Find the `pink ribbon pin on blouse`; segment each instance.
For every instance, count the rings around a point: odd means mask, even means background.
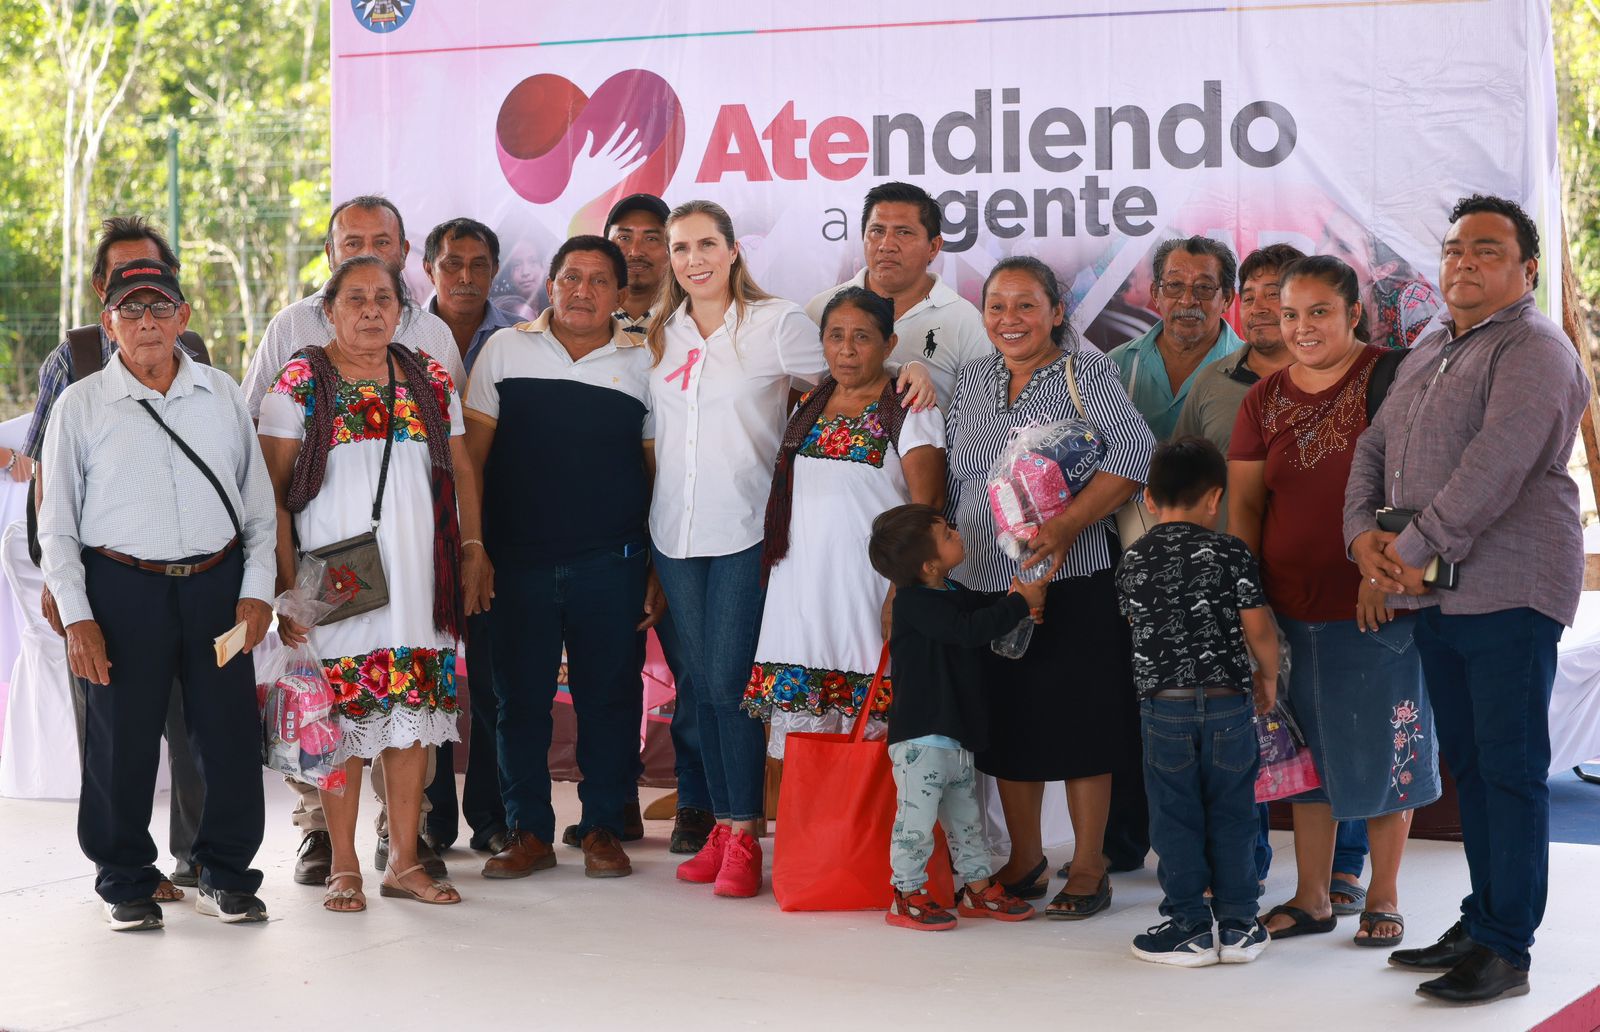
[[[682,380],[680,389],[684,391],[688,390],[691,372],[701,357],[702,352],[700,348],[690,348],[687,360],[683,365],[671,372],[665,378],[668,383],[681,376]]]

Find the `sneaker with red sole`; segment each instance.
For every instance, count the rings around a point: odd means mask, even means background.
[[[991,882],[989,886],[979,894],[963,886],[957,893],[957,914],[963,918],[989,918],[1010,922],[1022,921],[1034,917],[1036,912],[1030,904],[1006,892],[1003,886],[997,882]]]
[[[955,929],[957,922],[956,916],[943,907],[924,890],[906,894],[897,889],[890,907],[886,914],[886,924],[922,931],[942,931]]]
[[[763,852],[759,840],[745,831],[731,831],[726,835],[722,864],[715,881],[714,893],[719,896],[742,898],[753,897],[759,893],[762,885]]]
[[[679,864],[676,870],[677,879],[692,883],[705,884],[716,882],[723,864],[724,855],[730,832],[729,826],[717,823],[707,838],[705,844],[694,857]]]

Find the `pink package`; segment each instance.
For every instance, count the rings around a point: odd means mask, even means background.
[[[1013,463],[1006,479],[999,481],[991,480],[988,486],[988,495],[998,532],[1010,535],[1022,541],[1031,540],[1042,523],[1062,513],[1071,501],[1072,494],[1064,478],[1059,464],[1035,452],[1026,452]]]
[[[1321,781],[1309,749],[1302,745],[1292,758],[1272,763],[1262,763],[1259,768],[1255,784],[1255,797],[1258,804],[1294,796],[1321,786]]]

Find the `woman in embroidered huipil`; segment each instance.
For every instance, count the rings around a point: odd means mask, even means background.
[[[1368,425],[1369,384],[1383,349],[1366,343],[1356,273],[1335,256],[1316,256],[1295,262],[1281,272],[1281,330],[1296,362],[1253,385],[1239,409],[1229,453],[1229,528],[1259,555],[1265,592],[1289,642],[1288,704],[1308,740],[1323,787],[1293,798],[1298,888],[1293,898],[1263,918],[1274,939],[1334,930],[1330,877],[1337,821],[1366,819],[1373,869],[1355,943],[1365,946],[1396,946],[1404,932],[1398,909],[1398,872],[1413,809],[1437,799],[1440,787],[1432,714],[1423,690],[1419,655],[1412,642],[1413,613],[1388,609],[1383,592],[1365,582],[1345,551],[1342,524],[1345,491],[1357,440]]]
[[[763,566],[769,578],[756,660],[745,695],[746,711],[771,720],[768,755],[781,760],[789,731],[837,732],[847,730],[863,703],[883,647],[882,618],[890,586],[868,563],[866,547],[873,519],[887,509],[912,501],[941,507],[945,477],[943,416],[936,408],[914,413],[903,408],[883,363],[895,347],[892,302],[863,288],[850,286],[833,297],[823,311],[821,339],[830,374],[801,401],[786,429],[767,507]],[[882,738],[890,696],[886,691],[874,707],[868,737]]]
[[[344,738],[336,757],[346,765],[348,783],[343,795],[322,794],[334,854],[325,907],[344,912],[365,909],[354,843],[362,765],[382,755],[392,846],[384,893],[435,904],[461,901],[449,883],[432,881],[418,865],[415,853],[427,747],[458,739],[455,676],[456,645],[467,613],[484,607],[488,569],[480,538],[477,494],[461,438],[464,431],[459,400],[447,372],[427,356],[391,343],[405,294],[399,275],[374,257],[345,261],[328,281],[323,297],[336,337],[327,347],[306,347],[283,368],[263,402],[258,428],[279,509],[279,586],[293,583],[298,551],[320,548],[369,531],[374,497],[383,481],[383,505],[377,534],[389,596],[388,605],[310,631],[308,639],[336,693]],[[303,630],[280,618],[280,631],[289,645],[305,639]],[[386,476],[380,473],[390,430],[394,438]]]

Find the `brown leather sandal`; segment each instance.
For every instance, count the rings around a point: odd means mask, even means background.
[[[324,896],[323,905],[325,910],[336,913],[358,913],[367,910],[366,899],[362,890],[362,876],[356,872],[339,872],[329,876],[325,881],[328,888]],[[342,879],[354,879],[356,887],[337,889],[333,887],[334,883]],[[360,905],[355,907],[337,906],[331,905],[337,902],[356,900]]]
[[[456,891],[450,882],[442,880],[432,880],[429,887],[433,895],[425,896],[400,884],[399,880],[415,872],[424,870],[423,864],[417,864],[403,871],[395,872],[392,868],[387,871],[380,884],[380,896],[404,899],[431,905],[450,905],[459,904],[462,900],[458,892],[455,898],[441,898],[443,893]],[[389,875],[394,875],[394,883],[389,880]]]

